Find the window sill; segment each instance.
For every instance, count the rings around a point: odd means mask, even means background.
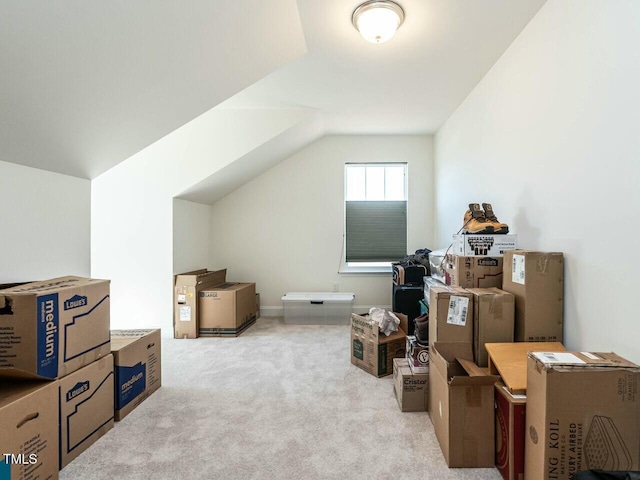
[[[383,275],[387,276],[392,274],[392,267],[350,267],[344,266],[339,269],[338,274],[344,274],[349,275],[353,274],[358,275]]]

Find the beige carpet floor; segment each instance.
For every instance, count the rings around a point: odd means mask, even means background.
[[[444,460],[427,413],[401,413],[394,396],[391,376],[378,379],[351,365],[349,359],[349,326],[287,326],[280,318],[263,318],[238,338],[202,338],[194,340],[162,339],[163,386],[121,422],[61,472],[62,480],[123,479],[397,479],[451,479],[500,480],[496,469],[449,469]]]

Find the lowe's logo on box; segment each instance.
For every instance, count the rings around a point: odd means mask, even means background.
[[[86,296],[75,295],[64,302],[64,311],[72,309],[86,306],[88,302]]]
[[[79,382],[71,389],[66,393],[66,401],[70,401],[85,392],[89,390],[90,386],[90,381],[84,382]]]

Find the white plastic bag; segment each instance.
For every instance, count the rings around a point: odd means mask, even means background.
[[[400,322],[399,318],[392,312],[376,307],[372,307],[369,312],[369,318],[377,323],[381,332],[388,336],[392,333],[398,330]]]

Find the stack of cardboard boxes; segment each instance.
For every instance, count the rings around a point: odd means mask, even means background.
[[[160,385],[160,341],[159,330],[139,334],[143,339],[154,338],[157,345],[153,351],[154,372],[149,374],[147,351],[132,356],[126,347],[118,347],[115,358],[128,355],[127,362],[136,364],[137,370],[133,377],[123,377],[119,371],[120,363],[116,361],[115,370],[110,327],[110,281],[69,276],[46,281],[18,284],[0,290],[0,454],[0,477],[5,478],[58,478],[58,472],[114,426],[114,418],[121,414],[114,409],[114,399],[119,391],[126,390],[133,405],[138,403]],[[144,379],[153,377],[153,385],[148,385]]]
[[[211,271],[201,269],[176,275],[174,281],[174,337],[181,339],[193,339],[199,337],[237,337],[253,324],[259,316],[259,296],[256,292],[255,283],[248,283],[226,282],[226,269]]]
[[[446,258],[445,279],[449,286],[429,286],[429,342],[430,350],[429,413],[447,463],[452,467],[486,467],[496,465],[506,480],[537,479],[570,479],[576,472],[587,469],[632,470],[639,468],[640,399],[637,386],[640,382],[640,368],[612,353],[566,352],[563,344],[563,254],[517,250],[507,235],[464,236],[454,238],[453,250],[457,255]],[[498,430],[494,441],[494,424]]]

